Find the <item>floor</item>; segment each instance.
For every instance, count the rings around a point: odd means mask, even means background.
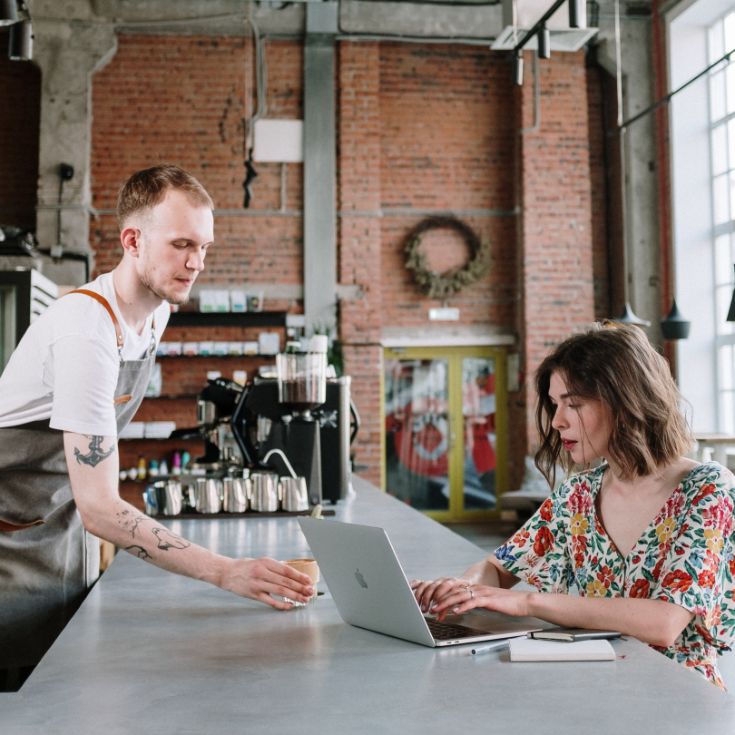
[[[494,522],[470,523],[458,523],[446,524],[452,531],[474,543],[484,550],[489,552],[494,550],[512,535],[518,524],[511,524],[492,521]]]

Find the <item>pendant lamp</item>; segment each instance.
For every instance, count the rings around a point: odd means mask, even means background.
[[[0,26],[12,25],[19,20],[18,16],[16,0],[0,0]]]

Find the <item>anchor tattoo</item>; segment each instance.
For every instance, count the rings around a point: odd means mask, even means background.
[[[92,467],[96,466],[115,451],[115,444],[107,452],[101,451],[101,445],[103,440],[103,436],[90,436],[89,454],[82,454],[78,448],[74,448],[74,454],[79,464],[86,464]]]

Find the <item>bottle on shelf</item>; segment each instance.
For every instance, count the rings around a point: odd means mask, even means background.
[[[147,476],[147,465],[146,460],[144,456],[140,455],[138,459],[137,470],[137,478],[140,480],[145,480]]]

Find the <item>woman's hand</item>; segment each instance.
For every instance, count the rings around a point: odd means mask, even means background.
[[[471,584],[470,580],[463,577],[442,577],[432,581],[412,580],[410,584],[422,612],[426,613],[433,612],[439,604],[459,590],[466,590]]]
[[[449,615],[459,615],[476,608],[482,608],[512,616],[525,616],[530,615],[529,604],[531,592],[510,590],[492,586],[466,584],[466,585],[454,590],[434,605],[433,611],[440,620]]]
[[[471,583],[469,579],[462,577],[444,577],[432,581],[412,580],[411,587],[423,612],[436,614],[440,620],[448,615],[462,614],[476,608],[483,608],[514,616],[529,616],[529,592],[508,590],[497,587]]]

